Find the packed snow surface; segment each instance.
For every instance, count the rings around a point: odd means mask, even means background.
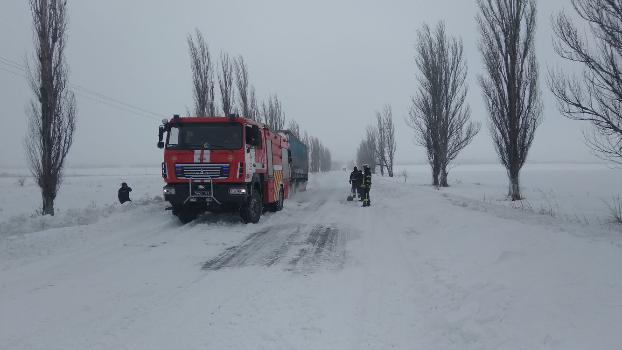
[[[591,219],[575,221],[565,216],[513,207],[503,200],[504,181],[480,169],[480,177],[452,172],[453,188],[439,191],[423,184],[427,179],[412,171],[407,180],[374,177],[371,208],[361,208],[359,202],[347,202],[347,173],[335,172],[314,177],[307,192],[298,193],[287,201],[283,212],[265,214],[258,225],[242,225],[236,215],[205,215],[183,226],[167,211],[160,195],[162,183],[156,170],[118,170],[69,172],[58,200],[59,214],[53,218],[31,216],[39,200],[31,178],[22,186],[15,184],[21,174],[8,171],[0,179],[0,188],[8,195],[0,198],[0,326],[0,349],[570,349],[617,349],[622,343],[622,234],[619,228],[595,217],[602,202],[588,197]],[[582,203],[570,204],[562,184],[589,175],[564,168],[560,187],[553,188],[565,202],[559,213],[582,209]],[[126,180],[134,189],[130,205],[113,204],[119,182]],[[600,167],[592,172],[593,179],[618,181],[617,171]],[[526,193],[531,196],[540,184],[526,180]],[[609,192],[575,186],[606,199]],[[486,201],[478,193],[488,192]]]

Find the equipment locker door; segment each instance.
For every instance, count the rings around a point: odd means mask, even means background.
[[[266,147],[268,174],[269,177],[273,177],[274,173],[273,164],[273,154],[272,139],[268,138]]]

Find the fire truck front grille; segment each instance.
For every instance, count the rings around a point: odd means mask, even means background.
[[[181,179],[203,180],[212,179],[225,179],[229,177],[229,172],[230,168],[229,164],[221,164],[207,163],[205,164],[177,164],[175,167],[176,178]]]

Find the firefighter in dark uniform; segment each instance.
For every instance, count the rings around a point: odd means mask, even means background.
[[[369,207],[370,205],[370,192],[372,181],[372,176],[370,167],[366,164],[364,166],[362,183],[361,187],[362,189],[363,203],[362,207]]]
[[[358,196],[359,200],[361,197],[361,193],[360,189],[362,182],[362,178],[363,176],[361,171],[355,166],[352,171],[350,175],[350,179],[349,182],[351,185],[351,194],[354,199],[358,194]]]
[[[122,204],[129,201],[131,202],[131,200],[129,196],[129,194],[132,190],[132,188],[127,185],[124,181],[121,185],[121,187],[118,191],[118,198],[120,203]]]

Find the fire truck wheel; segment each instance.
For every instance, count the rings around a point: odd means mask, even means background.
[[[258,223],[262,213],[263,209],[262,205],[262,201],[260,192],[256,189],[254,189],[251,196],[245,204],[241,206],[240,210],[240,214],[243,222],[247,224],[250,223]]]
[[[196,211],[192,210],[181,210],[175,214],[179,220],[182,224],[186,224],[196,219],[199,214]]]
[[[270,208],[272,212],[277,212],[282,210],[284,205],[284,194],[282,188],[279,192],[279,200],[271,205],[271,208]]]
[[[174,210],[174,213],[178,218],[182,224],[186,224],[196,219],[198,215],[198,211],[187,208],[183,208],[183,207],[176,210]]]
[[[177,214],[177,216],[181,223],[186,224],[196,219],[198,215],[197,214],[196,212],[184,211],[183,211]]]

